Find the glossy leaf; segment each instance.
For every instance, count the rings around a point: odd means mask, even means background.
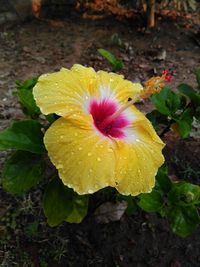
[[[200,218],[197,210],[195,206],[191,206],[187,207],[172,207],[169,211],[168,216],[172,230],[174,233],[182,237],[185,237],[193,233],[196,228],[200,222]]]
[[[194,115],[197,120],[200,121],[200,106],[196,108],[195,113]]]
[[[30,90],[34,87],[37,82],[38,78],[36,77],[34,77],[34,78],[23,81],[16,81],[16,88],[17,90],[21,90],[25,89]]]
[[[154,110],[153,111],[147,114],[146,115],[146,116],[151,122],[153,126],[156,130],[159,130],[160,123],[161,124],[167,125],[168,123],[167,117],[159,112],[160,111]]]
[[[24,82],[18,81],[16,83],[16,87],[17,91],[16,93],[19,98],[20,103],[22,107],[23,113],[32,117],[32,118],[36,118],[40,115],[40,111],[36,104],[36,103],[33,96],[32,91],[33,88],[37,82],[37,78],[31,78],[33,79],[22,81]]]
[[[24,151],[16,151],[6,162],[5,167],[3,172],[2,177],[3,188],[7,191],[11,193],[20,195],[25,193],[38,183],[42,178],[44,174],[45,168],[45,163],[42,157],[39,155]]]
[[[72,223],[80,223],[87,214],[88,204],[88,196],[82,195],[82,196],[77,194],[71,189],[64,185],[59,178],[54,178],[48,185],[44,194],[43,203],[44,212],[47,219],[48,224],[53,227],[58,225],[64,221]]]
[[[25,120],[23,121],[16,121],[8,128],[0,132],[0,150],[11,149],[17,149],[31,152],[36,153],[40,153],[38,154],[45,152],[45,150],[43,142],[43,134],[41,130],[42,125],[38,122],[33,120]]]
[[[151,193],[140,194],[139,197],[139,199],[138,206],[144,210],[144,211],[149,212],[159,212],[162,207],[163,203],[163,201],[160,192],[154,189],[153,189]]]
[[[176,122],[179,130],[179,132],[182,138],[187,138],[189,135],[191,131],[192,127],[193,117],[193,113],[192,109],[189,108],[187,109],[180,115],[178,119],[175,119]]]
[[[156,176],[156,179],[158,188],[160,188],[163,192],[168,193],[170,190],[172,186],[172,183],[169,177],[168,176],[167,172],[167,168],[164,164],[162,167],[160,167]]]
[[[151,96],[151,100],[152,102],[155,106],[158,111],[162,114],[170,116],[171,115],[175,114],[176,110],[177,111],[181,104],[181,100],[180,97],[168,88],[165,87],[162,91]]]
[[[175,203],[176,205],[187,206],[189,205],[187,204],[198,204],[200,200],[200,187],[197,185],[192,184],[187,182],[178,182],[173,184],[172,188],[168,195],[168,200],[171,204]]]
[[[28,115],[29,115],[34,118],[34,117],[38,117],[40,113],[40,111],[36,104],[36,103],[33,97],[32,91],[30,90],[29,90],[22,89],[18,91],[17,94],[19,98],[20,102],[22,106],[23,112]]]
[[[200,104],[200,94],[199,94],[190,86],[186,84],[180,84],[178,87],[179,92],[180,92],[184,95],[188,97],[192,102],[194,104],[197,106],[199,106]]]

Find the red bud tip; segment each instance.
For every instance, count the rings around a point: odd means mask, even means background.
[[[172,76],[172,72],[171,74],[168,70],[163,70],[162,73],[163,77],[164,75],[165,80],[169,82],[170,81],[171,81],[173,74]]]

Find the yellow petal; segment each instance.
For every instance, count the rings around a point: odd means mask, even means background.
[[[117,184],[116,188],[121,194],[128,195],[130,194],[134,196],[143,193],[150,192],[155,184],[155,177],[159,167],[164,163],[164,158],[162,154],[162,150],[164,146],[164,144],[158,136],[150,123],[140,111],[137,112],[141,114],[137,118],[127,130],[126,128],[126,133],[127,137],[123,140],[117,140],[115,150],[117,156],[116,171],[116,180]]]
[[[119,75],[114,73],[110,73],[103,71],[98,71],[97,74],[99,78],[99,88],[100,94],[102,98],[107,98],[114,99],[118,100],[121,104],[127,103],[128,99],[131,98],[133,99],[136,95],[140,95],[139,94],[143,89],[142,85],[138,83],[133,83],[129,81],[124,79],[123,75]]]
[[[44,142],[51,160],[58,170],[60,177],[65,185],[74,189],[77,193],[82,194],[92,193],[107,186],[115,186],[115,180],[114,182],[115,174],[114,175],[115,168],[115,160],[114,153],[112,148],[113,144],[109,138],[105,138],[92,128],[86,130],[75,126],[65,119],[61,118],[52,124],[45,134]]]
[[[141,84],[134,84],[128,80],[124,80],[123,76],[112,73],[108,73],[103,71],[95,72],[93,68],[89,68],[76,64],[70,70],[63,68],[59,71],[54,73],[42,75],[33,89],[33,94],[37,104],[40,108],[42,113],[46,115],[51,113],[55,113],[60,116],[76,120],[82,120],[82,116],[89,115],[89,109],[91,101],[95,99],[99,101],[109,99],[119,104],[127,103],[128,99],[138,95],[142,88]]]
[[[75,115],[77,117],[84,113],[84,106],[88,99],[91,95],[96,95],[97,82],[96,73],[92,68],[87,68],[80,65],[74,65],[74,67],[70,70],[62,68],[60,71],[54,73],[41,75],[33,90],[33,94],[37,104],[41,108],[42,113],[46,115],[52,113],[56,113],[57,115],[66,117]]]

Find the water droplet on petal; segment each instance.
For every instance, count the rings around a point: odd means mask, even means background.
[[[98,156],[97,161],[99,161],[100,163],[101,160],[100,156],[99,158]]]
[[[82,147],[79,147],[78,150],[81,151],[82,149]]]
[[[88,190],[88,193],[91,194],[93,193],[93,190]]]
[[[77,136],[78,136],[77,132],[75,132],[74,135]]]
[[[136,142],[140,142],[140,139],[136,139]]]
[[[63,139],[65,137],[62,135],[61,134],[60,139]]]
[[[89,169],[89,172],[92,173],[94,171],[91,169]]]
[[[87,155],[90,157],[91,155],[92,157],[92,153],[89,152]]]

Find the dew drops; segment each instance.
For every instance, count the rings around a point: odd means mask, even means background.
[[[89,169],[89,172],[92,173],[94,171],[91,169]]]
[[[96,190],[98,187],[98,185],[96,184],[94,186]]]
[[[82,149],[82,147],[79,147],[78,150],[81,151]]]
[[[101,159],[100,157],[99,157],[97,157],[97,161],[99,161],[100,163]]]
[[[137,137],[136,142],[140,142],[140,138],[139,140]]]
[[[76,132],[75,131],[74,136],[78,136],[78,133]]]
[[[61,134],[60,139],[63,139],[65,137],[62,135]]]
[[[90,157],[91,155],[92,157],[92,153],[89,152],[87,155]]]

